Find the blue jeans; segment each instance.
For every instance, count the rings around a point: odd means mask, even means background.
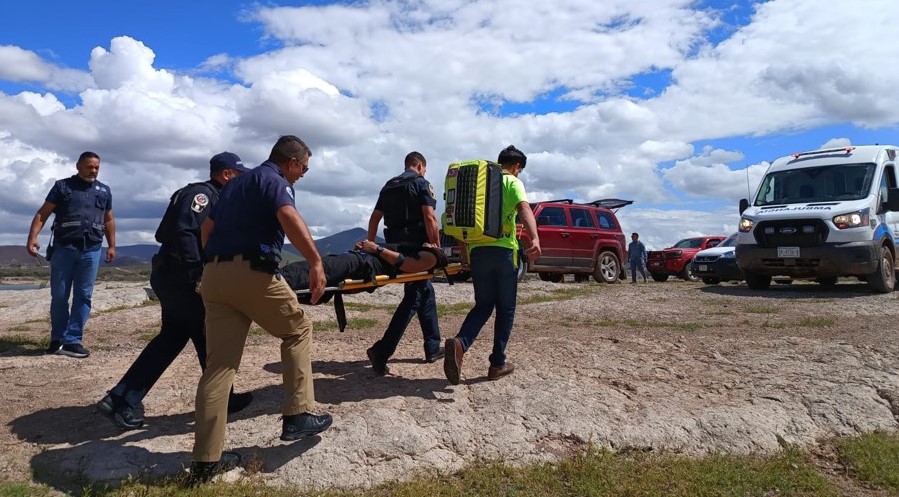
[[[404,295],[394,314],[382,339],[376,342],[372,347],[376,355],[386,360],[393,355],[412,317],[417,314],[424,338],[424,351],[426,359],[434,357],[440,349],[440,340],[435,294],[430,280],[423,280],[404,284]]]
[[[457,336],[464,350],[468,350],[495,309],[494,336],[493,350],[489,358],[490,365],[496,367],[504,365],[506,360],[505,349],[512,331],[516,306],[518,275],[513,259],[513,251],[502,247],[475,247],[470,254],[471,275],[474,291],[475,305],[468,313]]]
[[[64,344],[78,344],[82,342],[84,327],[90,313],[92,301],[92,294],[100,260],[100,249],[84,250],[61,244],[56,246],[50,263],[51,267],[50,285],[51,289],[51,340],[60,341]],[[68,303],[70,294],[72,297],[71,311]]]
[[[642,260],[630,260],[629,262],[632,280],[633,283],[637,281],[636,275],[638,270],[645,281],[647,278],[645,266]]]

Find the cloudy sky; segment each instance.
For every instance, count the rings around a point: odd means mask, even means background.
[[[769,161],[787,154],[826,145],[896,143],[899,97],[899,45],[895,41],[899,2],[891,0],[821,0],[721,1],[657,0],[431,0],[328,2],[154,1],[35,2],[6,4],[0,24],[0,231],[0,244],[25,244],[29,223],[55,179],[75,174],[74,159],[87,149],[102,156],[101,179],[112,187],[120,245],[149,242],[172,191],[208,175],[208,157],[223,150],[236,152],[251,166],[262,162],[279,134],[301,135],[313,149],[310,172],[297,185],[297,205],[316,237],[365,225],[383,181],[402,171],[402,158],[415,149],[428,158],[428,177],[442,193],[444,167],[452,161],[495,157],[500,149],[513,143],[530,156],[523,178],[532,200],[567,198],[583,201],[614,197],[636,201],[617,212],[626,232],[639,231],[650,248],[663,248],[686,236],[729,233],[736,228],[738,200],[755,188]]]

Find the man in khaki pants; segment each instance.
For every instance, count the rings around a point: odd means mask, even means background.
[[[238,369],[249,328],[254,321],[272,335],[281,339],[284,393],[282,440],[296,440],[325,431],[332,423],[332,416],[311,414],[315,404],[310,354],[312,323],[301,308],[293,291],[278,272],[285,234],[310,264],[310,291],[312,303],[316,303],[324,292],[325,278],[322,261],[304,221],[295,208],[293,183],[306,173],[311,152],[302,140],[287,134],[276,142],[267,161],[231,181],[201,227],[201,237],[207,259],[201,283],[201,293],[206,310],[207,367],[198,384],[196,403],[196,432],[190,483],[204,483],[218,473],[230,470],[239,464],[240,456],[233,452],[223,452],[228,397],[234,376]]]

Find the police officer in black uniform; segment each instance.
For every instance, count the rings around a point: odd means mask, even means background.
[[[156,240],[161,244],[159,252],[154,256],[150,281],[153,289],[160,301],[162,317],[161,330],[147,345],[120,381],[98,404],[99,410],[123,429],[137,429],[143,425],[143,419],[136,411],[143,399],[159,378],[181,352],[189,340],[193,341],[201,369],[206,369],[206,340],[204,330],[204,304],[197,290],[202,275],[204,257],[200,242],[200,226],[216,202],[224,185],[238,175],[249,170],[235,153],[223,152],[210,159],[210,180],[190,184],[174,193],[155,235]],[[246,407],[252,400],[252,393],[235,394],[232,389],[229,400],[229,412],[236,412]]]
[[[382,189],[369,221],[367,237],[368,241],[374,241],[382,217],[385,225],[384,234],[387,242],[417,245],[427,242],[439,248],[439,232],[435,210],[436,198],[433,187],[424,177],[427,168],[424,156],[418,152],[411,152],[404,158],[405,172],[389,180]],[[443,358],[444,354],[439,331],[434,290],[429,279],[404,284],[404,296],[397,308],[383,337],[366,351],[376,375],[385,375],[388,371],[386,363],[393,354],[413,315],[417,315],[423,332],[425,360],[431,363]]]

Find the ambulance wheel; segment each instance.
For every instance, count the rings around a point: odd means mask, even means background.
[[[878,293],[888,293],[892,291],[896,285],[895,268],[893,255],[887,247],[881,247],[881,255],[878,270],[868,276],[868,284],[871,289]]]

